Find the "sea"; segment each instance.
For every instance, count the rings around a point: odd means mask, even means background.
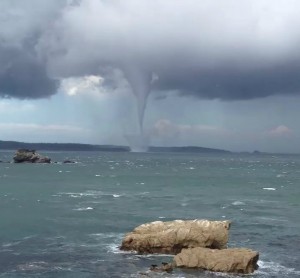
[[[46,164],[24,164],[0,163],[0,277],[10,278],[23,277],[68,277],[72,278],[105,277],[241,277],[236,275],[217,273],[194,269],[189,270],[177,269],[170,273],[156,273],[148,271],[151,265],[172,261],[172,256],[156,255],[142,255],[118,250],[125,233],[146,222],[193,219],[228,220],[232,221],[228,246],[252,248],[260,253],[259,268],[255,273],[245,277],[267,278],[272,277],[300,277],[300,155],[241,154],[221,153],[210,154],[200,153],[172,153],[40,152],[58,163]],[[12,161],[13,151],[0,151],[0,161]],[[67,159],[77,162],[73,164],[60,163]]]

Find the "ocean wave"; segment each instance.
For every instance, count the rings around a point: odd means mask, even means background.
[[[246,205],[244,202],[240,201],[234,201],[232,204],[232,205],[237,206],[242,206]]]
[[[118,194],[115,194],[111,195],[115,198],[118,198],[122,196],[123,195]]]
[[[271,261],[270,262],[264,261],[259,260],[258,262],[259,268],[257,272],[255,273],[260,274],[262,274],[267,276],[276,277],[288,277],[291,275],[300,276],[300,271],[293,268],[286,267],[278,263]]]
[[[47,263],[43,261],[32,261],[34,262],[25,263],[20,265],[19,264],[17,268],[22,271],[33,271],[42,270],[48,267],[48,263]]]
[[[266,217],[258,216],[260,217],[255,217],[256,219],[264,221],[273,221],[286,222],[289,220],[285,219],[281,218],[283,217],[279,218]]]
[[[130,251],[126,251],[120,250],[120,244],[114,243],[112,243],[107,245],[107,251],[108,253],[119,254],[134,254],[137,252]]]
[[[124,234],[120,233],[92,233],[94,234],[89,234],[89,236],[93,237],[102,238],[100,239],[107,238],[115,238],[120,239],[122,238]]]
[[[80,192],[60,192],[51,196],[56,197],[67,196],[71,198],[86,198],[90,197],[95,199],[96,198],[105,197],[109,197],[118,198],[122,196],[123,196],[127,195],[123,193],[97,191],[89,190],[90,191]]]
[[[72,210],[79,211],[83,211],[94,210],[94,208],[90,207],[86,207],[84,208],[80,208],[74,209]]]

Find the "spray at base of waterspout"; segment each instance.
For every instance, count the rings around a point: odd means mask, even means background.
[[[125,137],[128,142],[131,152],[147,152],[149,147],[149,137],[146,136],[142,134],[132,134],[128,135],[125,135]]]

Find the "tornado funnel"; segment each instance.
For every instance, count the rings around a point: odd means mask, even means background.
[[[146,70],[138,66],[134,65],[132,65],[124,67],[124,72],[125,76],[129,83],[132,89],[132,91],[136,98],[137,104],[138,115],[140,132],[141,136],[143,135],[143,125],[144,117],[148,95],[149,95],[151,90],[152,72]]]

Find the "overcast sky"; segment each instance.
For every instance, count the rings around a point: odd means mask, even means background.
[[[11,140],[31,142],[70,142],[127,145],[126,135],[139,133],[139,123],[143,123],[143,128],[152,145],[173,146],[193,145],[237,151],[300,152],[300,111],[299,107],[300,93],[300,2],[296,0],[109,0],[0,0],[0,140]]]

